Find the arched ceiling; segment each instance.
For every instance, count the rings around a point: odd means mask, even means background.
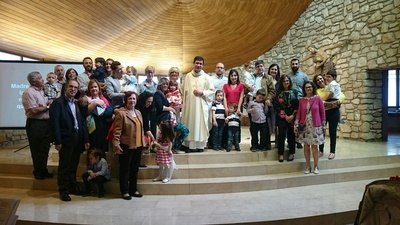
[[[238,66],[261,55],[273,47],[286,33],[313,0],[106,0],[2,0],[0,4],[0,50],[29,57],[55,61],[81,61],[85,56],[111,58],[121,62],[124,66],[133,65],[142,73],[147,65],[153,65],[156,69],[156,74],[166,74],[170,67],[177,66],[184,72],[191,71],[193,56],[200,55],[205,58],[205,71],[213,71],[216,63],[220,61],[224,63],[226,68]]]

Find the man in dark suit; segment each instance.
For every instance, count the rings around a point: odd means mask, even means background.
[[[50,108],[50,119],[55,138],[55,149],[59,151],[58,182],[60,198],[63,201],[71,201],[69,194],[80,194],[77,186],[76,175],[77,169],[80,159],[80,155],[84,150],[88,150],[90,146],[88,132],[85,121],[79,110],[77,103],[74,98],[74,97],[78,90],[79,85],[76,80],[69,80],[64,87],[64,92],[60,98],[54,100]]]

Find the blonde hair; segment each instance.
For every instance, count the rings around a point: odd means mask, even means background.
[[[146,73],[150,71],[151,71],[155,72],[155,68],[152,66],[148,65],[145,69],[145,73]]]
[[[128,66],[125,68],[125,72],[128,72],[126,71],[131,70],[133,75],[137,76],[135,75],[137,75],[137,71],[135,67],[133,66]]]
[[[180,75],[180,71],[178,67],[171,67],[169,70],[168,75],[169,75],[173,72],[177,72],[179,77]]]

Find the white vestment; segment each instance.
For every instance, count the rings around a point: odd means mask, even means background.
[[[215,91],[211,77],[202,70],[198,73],[195,73],[193,70],[185,76],[184,82],[181,87],[183,102],[182,114],[182,118],[181,122],[188,127],[190,132],[188,136],[185,141],[184,145],[192,149],[202,149],[206,146],[209,134],[209,130],[211,129],[211,119],[210,115],[212,102],[214,97],[214,93]],[[194,96],[193,92],[196,88],[197,89],[203,92],[203,97]]]

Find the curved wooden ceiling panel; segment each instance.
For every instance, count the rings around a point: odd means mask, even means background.
[[[125,65],[134,65],[142,74],[146,65],[154,65],[157,74],[165,74],[171,66],[178,66],[182,71],[187,72],[192,68],[192,61],[194,56],[201,55],[205,58],[205,71],[213,71],[216,62],[222,61],[227,68],[238,66],[263,54],[279,41],[313,0],[156,0],[110,0],[106,1],[80,0],[66,0],[62,1],[50,0],[43,1],[21,0],[17,1],[0,1],[0,50],[35,58],[43,58],[48,60],[67,61],[81,61],[85,56],[111,58],[120,61]]]

